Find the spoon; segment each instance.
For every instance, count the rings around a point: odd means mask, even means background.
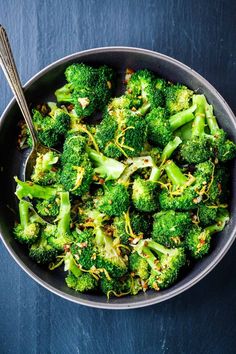
[[[25,162],[23,167],[23,171],[22,175],[24,180],[29,180],[32,174],[36,161],[38,154],[44,154],[50,151],[54,151],[59,153],[57,150],[47,147],[40,143],[35,130],[30,112],[27,103],[16,67],[7,34],[5,29],[0,24],[0,64],[13,93],[21,111],[31,135],[32,141],[32,149],[28,155]]]

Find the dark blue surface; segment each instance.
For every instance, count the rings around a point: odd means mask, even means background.
[[[112,311],[91,309],[68,302],[50,293],[38,285],[23,272],[10,257],[2,245],[0,245],[0,353],[29,353],[78,354],[129,353],[199,353],[230,354],[236,351],[236,279],[234,275],[236,252],[235,244],[213,272],[192,289],[172,300],[148,308],[125,311]],[[23,82],[51,62],[73,52],[94,47],[114,45],[124,45],[148,48],[172,56],[190,66],[201,74],[217,88],[235,112],[236,108],[235,94],[236,60],[235,32],[236,8],[236,1],[200,1],[182,0],[144,1],[138,0],[128,1],[62,1],[0,0],[0,21],[6,28],[10,37],[18,68]],[[1,71],[0,73],[0,113],[12,96]]]

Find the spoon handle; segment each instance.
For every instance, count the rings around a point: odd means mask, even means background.
[[[34,146],[37,146],[38,142],[37,136],[34,128],[31,116],[24,94],[14,60],[12,52],[8,38],[5,29],[0,24],[0,65],[1,65],[7,80],[9,84],[19,106],[23,116],[30,131]]]

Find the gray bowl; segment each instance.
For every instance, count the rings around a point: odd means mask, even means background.
[[[0,232],[2,241],[11,255],[24,271],[40,284],[52,292],[68,300],[81,304],[97,308],[116,309],[124,309],[148,306],[171,298],[183,292],[198,282],[211,271],[228,251],[235,238],[236,216],[236,205],[233,201],[236,193],[235,181],[232,182],[231,203],[231,220],[223,232],[214,237],[210,254],[200,261],[195,263],[177,283],[168,289],[158,292],[151,291],[135,296],[128,296],[121,298],[113,298],[108,301],[104,295],[88,295],[77,293],[67,287],[64,282],[65,273],[59,270],[51,271],[34,263],[28,256],[27,249],[14,240],[11,232],[17,212],[17,202],[14,196],[15,186],[13,175],[20,175],[24,156],[16,148],[17,134],[17,123],[21,116],[14,98],[3,112],[0,123],[0,208]],[[164,78],[184,84],[200,93],[204,93],[209,101],[214,107],[216,115],[221,125],[229,134],[232,139],[236,142],[236,126],[234,114],[219,93],[201,76],[185,65],[167,56],[151,51],[137,48],[121,47],[109,47],[88,50],[70,55],[48,66],[32,78],[25,86],[26,97],[29,103],[36,103],[55,99],[52,94],[64,81],[64,69],[73,62],[82,62],[94,65],[108,64],[120,73],[127,67],[135,69],[148,68]],[[236,163],[232,162],[232,175],[234,175]]]

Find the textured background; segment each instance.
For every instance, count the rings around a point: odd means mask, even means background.
[[[28,354],[35,353],[72,354],[135,353],[155,353],[192,354],[197,353],[228,354],[236,352],[236,282],[233,273],[235,267],[236,249],[235,244],[227,255],[214,271],[192,289],[174,299],[149,308],[125,311],[112,311],[91,309],[68,302],[48,292],[22,272],[0,243],[0,353]],[[235,30],[236,10],[236,1],[203,0],[193,1],[189,0],[145,1],[137,0],[125,1],[86,1],[0,0],[0,22],[7,28],[22,81],[26,81],[34,74],[51,62],[73,52],[94,47],[114,45],[136,46],[155,50],[174,57],[190,66],[209,80],[220,92],[236,113],[235,91],[236,61]],[[11,97],[11,93],[0,71],[0,114]]]

